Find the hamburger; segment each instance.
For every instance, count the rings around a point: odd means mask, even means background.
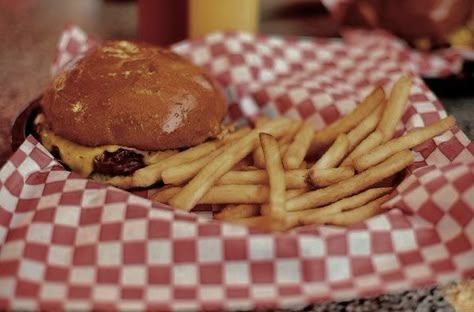
[[[169,50],[149,45],[122,41],[108,41],[87,54],[71,68],[57,75],[45,92],[41,101],[42,112],[35,120],[36,132],[43,145],[73,171],[90,178],[127,189],[150,184],[157,181],[140,181],[132,177],[139,171],[145,177],[147,168],[176,152],[196,145],[217,136],[222,129],[221,124],[226,112],[225,97],[220,87],[203,69]]]

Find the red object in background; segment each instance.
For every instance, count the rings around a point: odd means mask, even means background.
[[[380,27],[390,31],[411,43],[413,43],[420,39],[426,39],[430,41],[431,45],[435,47],[446,45],[447,35],[467,23],[474,13],[474,2],[471,0],[419,0],[415,1],[411,0],[355,0],[350,2],[344,14],[343,23],[350,26],[366,26],[372,28]]]
[[[142,41],[162,46],[166,46],[186,38],[188,34],[188,0],[175,0],[171,1],[165,0],[138,0],[138,37],[140,41]]]

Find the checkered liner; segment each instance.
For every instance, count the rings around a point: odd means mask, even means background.
[[[464,59],[462,51],[452,48],[446,48],[430,52],[426,52],[410,48],[405,42],[384,31],[376,30],[372,30],[348,29],[343,32],[343,36],[346,41],[356,42],[360,42],[360,44],[366,44],[371,41],[376,42],[382,42],[395,48],[404,50],[405,57],[408,60],[412,70],[422,76],[431,78],[444,77],[457,74],[462,71]]]
[[[474,276],[474,144],[457,128],[416,148],[417,163],[384,206],[386,212],[349,228],[306,226],[288,233],[271,234],[206,219],[194,214],[179,212],[130,193],[84,179],[63,169],[38,142],[30,136],[0,171],[0,307],[15,309],[100,309],[104,308],[173,310],[273,308],[278,307],[295,307],[324,300],[340,300],[441,283]],[[374,84],[381,83],[388,88],[402,72],[411,70],[401,50],[382,43],[377,49],[370,44],[361,45],[327,41],[302,41],[237,33],[218,33],[196,40],[177,44],[173,48],[209,70],[225,88],[230,102],[230,119],[244,121],[261,114],[280,115],[312,119],[319,128],[349,112]],[[440,103],[419,78],[415,77],[409,106],[399,127],[399,132],[430,123],[446,115]],[[72,27],[65,32],[62,41],[66,51],[73,41],[76,46],[90,43],[85,35]]]

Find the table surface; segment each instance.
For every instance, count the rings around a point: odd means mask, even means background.
[[[23,109],[35,98],[40,95],[50,81],[50,67],[59,35],[66,25],[70,23],[77,24],[88,33],[101,39],[131,39],[136,38],[137,25],[136,2],[132,1],[66,0],[61,1],[53,0],[18,0],[14,1],[0,1],[0,141],[0,167],[12,153],[10,146],[10,130],[12,123]],[[474,97],[460,97],[456,98],[441,98],[446,110],[456,117],[461,128],[472,139],[474,135]],[[410,292],[411,300],[417,299],[419,304],[425,304],[432,308],[438,307],[443,311],[452,311],[449,305],[440,297],[439,290],[435,288]],[[271,33],[273,28],[280,32],[287,31],[294,35],[299,31],[290,25],[308,25],[297,20],[286,21],[267,23],[260,28]],[[398,296],[382,299],[378,304],[383,304],[384,300],[401,302],[406,301],[407,293]],[[368,304],[360,301],[345,304]],[[433,303],[433,298],[440,298],[438,303]],[[376,304],[372,300],[369,304]]]

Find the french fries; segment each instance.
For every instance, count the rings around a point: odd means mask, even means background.
[[[186,182],[196,175],[204,166],[210,162],[216,157],[222,153],[227,146],[224,146],[219,149],[215,150],[207,155],[201,158],[185,163],[176,166],[172,166],[166,169],[162,172],[161,177],[164,183],[167,184],[179,185]]]
[[[165,159],[178,153],[178,151],[176,150],[168,150],[166,151],[157,152],[151,153],[151,154],[148,159],[149,163],[151,164],[159,162],[164,160]]]
[[[308,174],[309,180],[313,186],[320,188],[328,186],[347,179],[354,175],[354,169],[350,167],[341,167],[337,168],[317,169],[311,168]]]
[[[266,164],[266,168],[268,176],[270,190],[269,199],[269,215],[277,219],[283,219],[286,209],[285,207],[286,203],[286,194],[285,196],[286,186],[283,166],[282,163],[278,143],[274,137],[268,134],[261,133],[259,137],[263,151]]]
[[[268,184],[268,173],[264,170],[248,170],[246,171],[230,171],[222,176],[216,183],[217,185],[232,184]],[[308,174],[308,169],[297,169],[293,170],[288,170],[284,172],[284,178],[287,188],[292,189],[297,189],[306,188],[308,185],[306,178]]]
[[[170,200],[170,204],[179,209],[182,209],[187,211],[191,210],[218,179],[255,149],[259,141],[258,133],[265,132],[271,134],[277,137],[281,137],[284,133],[284,129],[290,121],[283,119],[278,119],[264,124],[261,128],[253,130],[245,136],[237,141],[228,149],[214,159],[214,161],[208,164],[177,194]]]
[[[321,189],[305,193],[295,198],[288,200],[286,207],[288,211],[294,211],[307,209],[322,206],[359,192],[384,179],[404,169],[411,164],[414,160],[413,156],[409,150],[404,150],[392,156],[383,162],[360,173],[348,179]]]
[[[349,114],[334,122],[327,127],[315,133],[309,149],[308,154],[314,154],[319,150],[332,144],[339,134],[346,133],[352,129],[357,125],[374,110],[380,104],[385,100],[385,94],[382,87],[377,86],[370,94]]]
[[[236,219],[247,218],[258,215],[260,211],[260,206],[253,204],[248,204],[232,205],[233,204],[225,206],[219,213],[214,214],[214,218],[218,220],[231,221]]]
[[[347,197],[331,204],[323,207],[300,211],[289,213],[289,216],[298,218],[299,222],[302,224],[306,224],[321,223],[321,219],[329,215],[332,215],[351,210],[364,205],[390,192],[393,189],[389,187],[385,187],[383,188],[372,188],[353,196]]]
[[[378,130],[375,130],[356,147],[343,161],[340,166],[352,166],[352,163],[354,159],[358,157],[367,153],[382,143],[384,137],[382,132]]]
[[[395,131],[396,127],[404,112],[408,99],[409,92],[411,87],[411,79],[407,76],[402,76],[394,85],[390,94],[385,110],[379,123],[378,128],[382,133],[384,137],[383,142],[387,141],[391,139]]]
[[[165,154],[153,165],[152,173],[147,176],[137,169],[137,176],[147,185],[152,181],[162,181],[165,185],[149,191],[149,196],[152,200],[168,204],[178,209],[188,211],[201,204],[218,205],[220,211],[214,214],[215,219],[270,231],[284,231],[301,225],[324,224],[347,226],[367,219],[379,213],[381,205],[389,199],[389,194],[400,180],[398,173],[413,163],[414,159],[410,149],[446,131],[456,123],[453,117],[447,117],[424,128],[413,130],[398,138],[391,138],[405,109],[411,85],[411,78],[403,75],[394,85],[387,100],[382,87],[376,87],[353,112],[348,114],[321,131],[314,132],[313,127],[309,122],[293,121],[286,118],[270,119],[262,116],[256,120],[254,129],[246,128],[235,131],[230,126],[218,136],[218,140],[210,141],[184,151]],[[116,183],[128,183],[128,179],[136,179],[135,175],[121,180]],[[319,159],[311,156],[322,155]]]
[[[217,185],[212,187],[199,199],[198,204],[262,204],[268,202],[269,194],[269,187],[264,185]],[[173,205],[173,204],[170,199],[170,204]]]
[[[280,152],[283,156],[285,154],[298,129],[300,129],[302,122],[300,121],[295,121],[289,126],[285,135],[281,137],[278,141],[280,148]],[[255,165],[259,168],[265,168],[265,162],[263,152],[261,145],[254,150],[252,155]],[[261,116],[256,123],[257,128],[261,127],[265,122],[268,122],[268,119],[261,119]]]
[[[304,159],[310,145],[314,133],[313,126],[308,122],[304,122],[301,127],[295,135],[294,139],[289,146],[283,158],[283,162],[285,169],[294,169],[299,168]]]
[[[253,159],[256,166],[256,167],[261,168],[265,168],[265,161],[263,153],[263,150],[261,146],[258,146],[254,151],[252,154]],[[280,154],[284,155],[288,149],[289,145],[283,137],[278,141]]]
[[[268,186],[260,185],[222,185],[220,186],[214,186],[208,190],[208,192],[199,200],[198,204],[262,204],[267,202],[269,191]],[[168,204],[171,198],[172,198],[182,190],[183,187],[175,186],[173,187],[166,187],[150,194],[149,196],[152,200],[163,203]]]
[[[349,141],[349,149],[348,147],[349,152],[353,151],[367,136],[374,131],[377,126],[379,122],[385,107],[385,104],[380,104],[374,112],[373,112],[367,117],[358,125],[353,129],[347,133],[347,137]]]
[[[132,179],[138,181],[134,184],[139,187],[146,187],[151,185],[161,180],[161,174],[165,168],[178,165],[192,161],[208,154],[212,152],[218,148],[222,143],[218,141],[213,141],[196,146],[171,156],[167,158],[162,161],[147,167],[147,170],[143,170],[139,169],[135,172]]]
[[[286,195],[286,200],[296,197],[308,191],[309,189],[305,188],[307,189],[295,189],[287,190]],[[261,204],[260,213],[262,215],[269,215],[270,213],[270,209],[268,204],[263,204],[262,206]]]
[[[157,190],[153,190],[149,192],[148,197],[154,201],[167,204],[170,199],[178,193],[181,189],[181,187],[177,186],[166,186]]]
[[[410,149],[446,131],[455,125],[455,117],[449,116],[423,128],[415,129],[400,137],[391,140],[384,144],[377,147],[367,154],[356,158],[353,162],[354,167],[359,172],[379,163],[394,154],[405,149]]]
[[[175,166],[195,160],[212,152],[218,148],[223,143],[216,139],[215,141],[207,142],[188,149],[184,151],[174,154],[158,162],[144,168],[136,170],[133,175],[123,177],[119,176],[115,176],[107,180],[107,183],[122,188],[128,188],[132,185],[139,187],[148,187],[162,180],[161,173],[168,167]]]
[[[303,220],[303,224],[327,224],[343,226],[348,226],[360,222],[373,216],[379,212],[380,206],[390,198],[390,195],[385,195],[361,206],[351,210],[338,213],[317,216],[313,216],[307,219]]]
[[[349,142],[348,138],[346,134],[340,134],[335,141],[331,146],[323,155],[313,166],[311,169],[325,169],[337,167],[346,155],[349,149]]]
[[[217,185],[210,188],[204,196],[199,200],[198,204],[260,204],[267,204],[269,201],[269,187],[266,185]],[[160,189],[149,192],[148,197],[154,201],[166,204],[170,204],[170,199],[172,198],[182,190],[182,187],[176,186],[172,186],[170,187],[164,187]],[[294,189],[286,191],[286,198],[292,198],[308,191],[308,189]]]
[[[228,135],[222,139],[222,146],[203,157],[188,162],[184,162],[179,165],[169,165],[168,163],[169,168],[163,170],[161,174],[161,178],[165,184],[171,184],[178,185],[183,183],[191,179],[194,175],[198,173],[200,169],[215,158],[216,156],[221,154],[225,149],[229,148],[230,144],[236,140],[241,138],[250,132],[250,129],[244,128]]]

